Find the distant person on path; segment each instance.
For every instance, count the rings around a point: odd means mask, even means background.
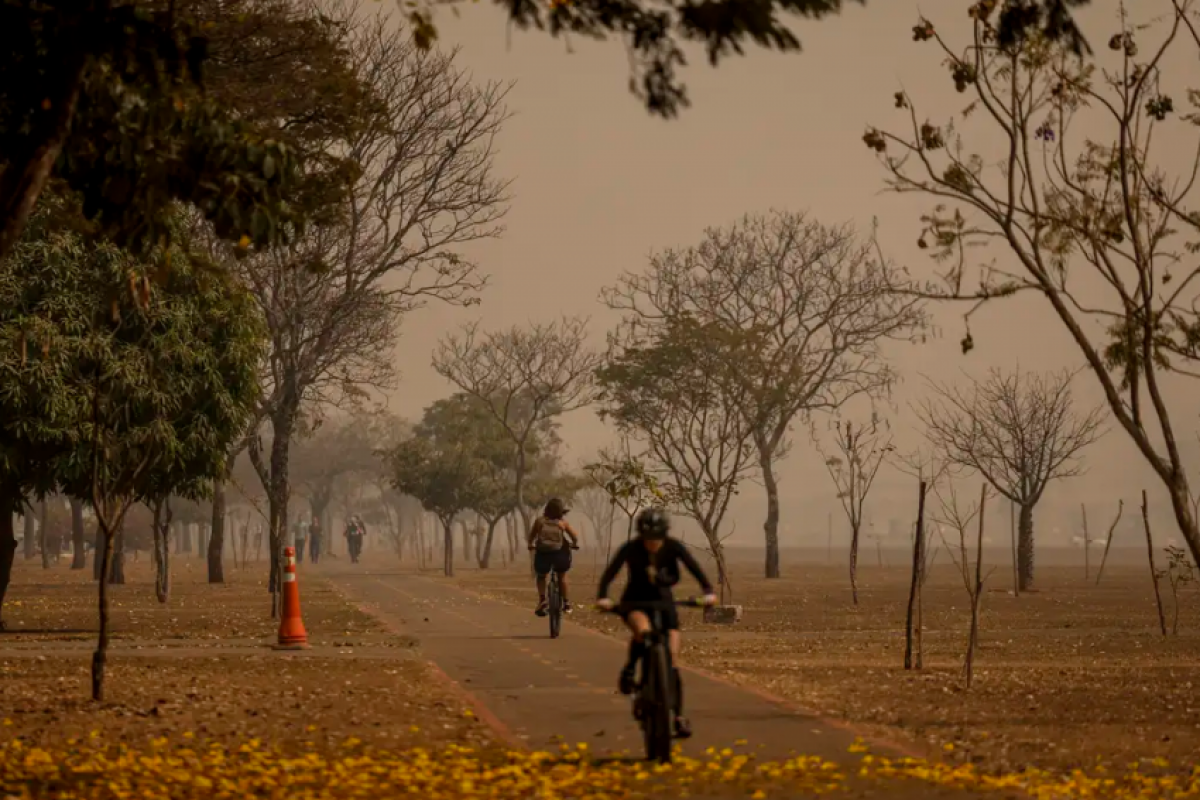
[[[318,518],[314,516],[309,527],[309,537],[310,559],[313,564],[318,563],[322,544],[322,532],[320,522]]]
[[[307,539],[307,527],[304,522],[303,518],[297,518],[294,528],[295,546],[296,559],[298,564],[303,562]]]
[[[610,610],[615,605],[607,597],[609,588],[623,565],[628,569],[628,580],[620,602],[655,602],[674,603],[673,588],[680,579],[680,562],[689,571],[705,592],[705,603],[712,606],[717,602],[714,589],[700,565],[682,543],[669,536],[669,519],[663,510],[651,508],[642,512],[637,519],[637,537],[620,548],[600,578],[597,605]],[[627,663],[620,673],[619,691],[627,695],[634,691],[636,668],[645,651],[643,639],[651,629],[650,617],[643,610],[631,610],[620,614],[632,633]],[[660,614],[662,629],[667,633],[673,663],[679,649],[680,638],[678,613],[673,604],[664,606]],[[676,734],[679,738],[691,737],[691,727],[683,712],[683,689],[679,671],[676,667],[673,671],[676,707],[674,711]]]
[[[362,544],[365,533],[364,527],[357,516],[352,516],[348,519],[344,534],[347,540],[347,547],[352,563],[358,563],[362,548]]]
[[[572,565],[571,549],[578,549],[579,535],[564,519],[569,510],[561,499],[553,498],[546,504],[543,514],[536,519],[527,536],[527,545],[534,554],[534,564],[539,600],[535,613],[539,616],[545,616],[548,609],[546,594],[549,573],[553,569],[558,576],[564,612],[569,613],[573,610],[569,600],[567,575]]]

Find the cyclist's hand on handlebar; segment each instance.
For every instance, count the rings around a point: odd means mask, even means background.
[[[610,598],[599,598],[595,604],[598,609],[606,611],[611,610],[615,607],[615,603]]]

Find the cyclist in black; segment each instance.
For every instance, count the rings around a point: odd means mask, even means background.
[[[681,542],[669,536],[669,521],[666,513],[656,507],[642,511],[637,520],[638,537],[622,546],[601,576],[597,604],[601,608],[611,608],[615,605],[607,597],[609,587],[623,565],[628,568],[628,580],[620,602],[674,601],[672,588],[680,579],[680,562],[703,588],[706,605],[715,605],[716,597],[712,585],[696,560]],[[645,611],[631,610],[620,615],[632,632],[628,661],[621,671],[619,685],[622,694],[631,694],[635,687],[635,670],[644,653],[644,636],[651,631],[651,621]],[[673,663],[678,653],[680,637],[678,613],[673,604],[663,606],[660,616],[662,627],[667,633]],[[677,738],[688,738],[692,728],[683,714],[683,694],[681,677],[677,667],[673,675],[675,683],[675,725]]]

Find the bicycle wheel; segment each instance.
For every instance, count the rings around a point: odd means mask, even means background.
[[[548,612],[551,638],[558,638],[561,632],[562,612],[562,602],[556,573],[550,573],[547,592]]]
[[[669,661],[665,644],[657,643],[646,654],[643,664],[643,675],[641,696],[642,706],[642,722],[647,760],[669,763],[672,759],[672,745],[670,712],[672,705],[671,686],[669,678]]]

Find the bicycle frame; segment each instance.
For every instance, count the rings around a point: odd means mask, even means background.
[[[641,678],[634,696],[634,716],[643,730],[647,759],[667,763],[672,759],[671,715],[676,706],[673,660],[669,645],[669,638],[662,629],[662,612],[669,606],[704,607],[704,603],[692,597],[685,600],[634,602],[621,603],[606,612],[620,614],[639,610],[648,614],[651,627],[644,640],[647,646],[641,660]]]
[[[563,604],[557,570],[552,569],[547,576],[547,585],[546,596],[548,608],[547,608],[550,627],[550,638],[558,638],[561,632],[561,625],[563,609]]]

